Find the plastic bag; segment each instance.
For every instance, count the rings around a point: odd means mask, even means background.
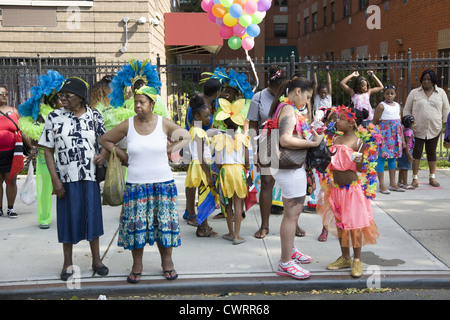
[[[103,198],[102,203],[103,205],[118,206],[123,204],[123,193],[125,188],[125,184],[123,171],[122,167],[121,162],[115,151],[115,148],[113,148],[108,163],[105,180],[103,188]]]
[[[30,160],[28,172],[25,182],[22,187],[19,195],[20,199],[24,204],[29,206],[33,204],[37,200],[36,191],[36,182],[34,174],[34,168],[32,162]]]

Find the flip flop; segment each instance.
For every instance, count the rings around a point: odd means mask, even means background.
[[[387,188],[391,191],[400,192],[405,192],[405,189],[400,188],[396,187],[389,186],[389,188]]]
[[[163,270],[164,275],[165,273],[165,278],[168,280],[174,280],[178,278],[178,274],[172,275],[173,274],[171,273],[176,271],[173,269],[169,270]]]
[[[247,240],[243,239],[233,239],[233,245],[238,245],[245,242]]]
[[[302,228],[300,228],[297,224],[296,231],[295,235],[298,237],[303,237],[307,234],[306,233]]]
[[[228,235],[223,235],[222,238],[229,241],[233,241],[234,240],[234,236]]]
[[[140,280],[141,273],[137,273],[131,272],[130,274],[127,278],[127,282],[135,284],[137,284]],[[130,276],[133,275],[134,277],[134,278],[133,280]],[[139,278],[139,279],[137,278],[138,276]]]
[[[380,193],[385,194],[390,194],[391,193],[390,190],[383,190],[385,191],[379,190]]]
[[[269,228],[261,227],[254,235],[255,238],[260,239],[264,239],[265,237],[269,232]],[[264,237],[263,234],[264,230],[266,229]]]

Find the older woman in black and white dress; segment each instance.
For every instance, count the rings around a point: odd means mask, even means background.
[[[103,148],[99,154],[96,154],[96,147],[97,139],[105,133],[103,118],[98,111],[90,109],[87,105],[87,96],[88,84],[78,78],[68,78],[58,94],[63,107],[50,113],[45,123],[39,143],[44,149],[45,158],[51,178],[54,192],[57,197],[57,221],[58,239],[63,245],[64,261],[61,276],[62,281],[67,281],[72,274],[69,270],[72,265],[72,246],[82,240],[89,241],[92,254],[92,269],[103,277],[108,274],[109,270],[101,261],[99,250],[99,237],[104,234],[103,227],[101,197],[99,184],[96,180],[95,172],[96,164],[103,164],[108,154]]]

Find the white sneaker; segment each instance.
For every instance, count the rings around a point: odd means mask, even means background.
[[[278,266],[277,275],[284,276],[288,276],[298,280],[306,279],[310,277],[311,273],[307,270],[300,267],[297,263],[292,260],[290,260],[287,264],[286,266],[283,266],[281,260]]]
[[[300,264],[307,264],[312,262],[313,258],[302,253],[296,248],[294,247],[292,250],[292,254],[291,259]]]

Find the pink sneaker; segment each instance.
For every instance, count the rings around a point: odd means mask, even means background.
[[[305,269],[304,269],[292,260],[291,259],[286,267],[282,267],[281,260],[278,266],[277,275],[282,276],[288,276],[298,280],[306,279],[310,277],[311,273]]]
[[[294,247],[292,251],[292,254],[291,259],[295,261],[294,262],[301,264],[307,264],[312,262],[313,258],[302,253],[296,248]]]

